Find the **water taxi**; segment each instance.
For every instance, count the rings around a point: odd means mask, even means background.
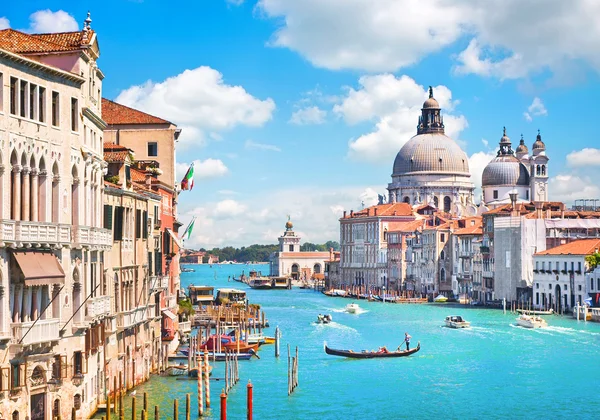
[[[443,303],[448,301],[448,299],[447,297],[442,295],[438,295],[435,299],[434,297],[434,302],[439,303]]]
[[[529,328],[543,328],[548,326],[547,322],[539,316],[535,316],[522,314],[516,318],[517,324],[522,327]]]
[[[255,277],[249,280],[249,286],[254,289],[271,289],[272,287],[271,281],[269,278],[265,277]]]
[[[445,319],[445,323],[446,327],[458,329],[461,328],[469,328],[470,326],[470,322],[466,321],[460,316],[447,316]]]
[[[345,311],[349,313],[356,314],[360,309],[359,305],[354,303],[350,303],[345,307]]]
[[[332,316],[329,314],[324,314],[326,315],[319,314],[317,318],[317,319],[316,323],[321,324],[329,324],[332,320]]]
[[[246,293],[242,290],[230,288],[217,289],[217,295],[215,301],[216,304],[246,304]]]

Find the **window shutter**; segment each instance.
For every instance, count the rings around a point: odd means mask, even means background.
[[[148,238],[148,225],[149,221],[148,217],[148,213],[147,211],[143,211],[142,224],[143,222],[143,238],[146,239]]]
[[[137,239],[141,238],[141,210],[137,209],[136,208],[135,218],[136,216],[135,225],[135,238]]]
[[[112,229],[113,223],[113,219],[112,221],[113,215],[113,206],[111,205],[104,205],[104,228],[107,229]]]
[[[65,355],[61,355],[60,358],[59,362],[60,378],[63,379],[67,377],[68,373],[68,369],[67,356]]]
[[[124,208],[118,205],[115,209],[114,232],[114,239],[115,241],[119,241],[123,239],[123,224]]]
[[[85,335],[85,353],[87,354],[90,352],[91,348],[91,339],[92,329],[90,328],[91,329],[87,329]]]
[[[149,275],[152,276],[155,274],[155,268],[153,264],[153,254],[152,252],[148,252],[148,263]]]
[[[0,368],[0,391],[8,391],[10,388],[9,383],[10,385],[10,368],[6,367],[2,368]]]

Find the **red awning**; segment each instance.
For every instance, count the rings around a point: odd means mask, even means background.
[[[49,252],[30,251],[28,252],[13,252],[15,259],[23,274],[26,286],[34,286],[54,284],[63,284],[65,279],[65,274],[60,263],[54,254]]]

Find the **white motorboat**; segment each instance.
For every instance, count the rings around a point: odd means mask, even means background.
[[[317,318],[317,319],[316,323],[323,324],[327,324],[331,322],[332,320],[332,318],[330,314],[324,314],[326,315],[319,314]]]
[[[516,320],[518,325],[527,328],[543,328],[548,326],[547,321],[539,316],[535,316],[531,315],[521,314]]]
[[[439,303],[447,302],[448,298],[447,297],[442,295],[438,295],[435,299],[434,297],[434,302]]]
[[[465,320],[460,316],[447,316],[445,319],[445,323],[446,327],[459,329],[457,328],[469,328],[471,323]]]
[[[353,303],[346,305],[345,310],[346,312],[354,314],[358,312],[360,309],[359,305],[354,303]]]

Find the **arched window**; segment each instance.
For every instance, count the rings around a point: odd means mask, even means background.
[[[320,274],[321,272],[321,265],[317,263],[315,265],[314,263],[313,269],[313,273],[316,274]]]
[[[71,197],[72,209],[72,220],[71,222],[73,226],[79,226],[79,207],[80,209],[79,200],[79,188],[80,182],[76,166],[73,166],[72,171]]]
[[[80,394],[75,394],[74,397],[74,407],[77,411],[78,410],[82,407],[81,406],[82,399]]]
[[[55,162],[52,169],[52,191],[50,204],[51,212],[51,219],[53,223],[59,223],[59,208],[60,194],[59,183],[60,179],[58,166],[56,162]]]
[[[440,259],[443,260],[445,259],[445,252],[443,249],[440,254]]]
[[[452,201],[450,197],[449,196],[445,196],[444,199],[444,212],[450,212],[451,208],[451,201]]]
[[[407,196],[406,195],[403,199],[403,202],[409,204],[410,204],[410,198]]]
[[[541,168],[541,175],[544,176],[546,175],[546,169],[545,165],[542,165]]]
[[[14,220],[20,220],[20,196],[21,192],[20,181],[21,177],[20,174],[21,168],[19,165],[19,161],[15,150],[11,154],[11,192],[10,196],[11,212],[10,218]]]
[[[540,175],[540,165],[536,165],[536,175]]]
[[[55,399],[53,405],[52,418],[55,419],[59,417],[60,417],[60,401],[57,397],[57,399]]]
[[[437,196],[434,196],[433,201],[434,206],[437,208],[439,207],[439,200]]]
[[[12,414],[12,420],[19,420],[19,413],[16,409]]]
[[[440,282],[444,282],[446,281],[446,277],[445,268],[441,268],[440,271]]]
[[[46,379],[44,370],[41,366],[37,365],[34,369],[31,376],[31,381],[33,386],[37,386],[42,385],[46,382]]]
[[[299,267],[298,264],[293,264],[291,268],[292,273],[297,273],[299,271]]]

